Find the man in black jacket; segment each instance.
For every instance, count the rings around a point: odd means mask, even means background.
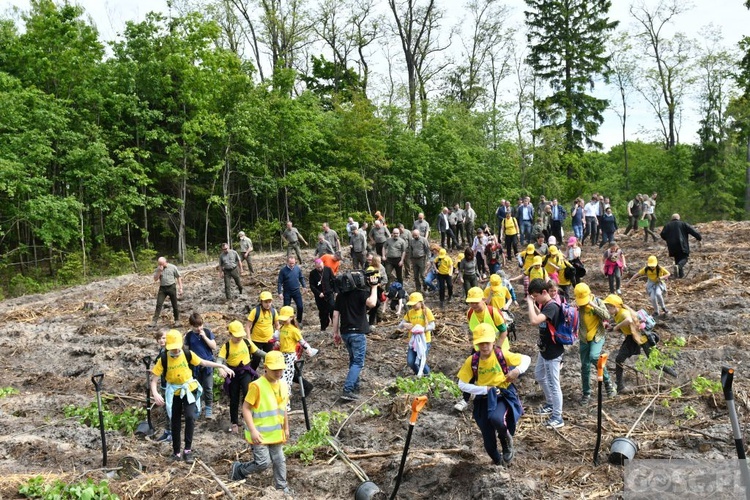
[[[334,275],[331,269],[325,265],[321,259],[316,259],[313,270],[310,272],[309,279],[310,289],[314,296],[319,315],[321,331],[325,331],[329,325],[332,319],[334,302]]]
[[[660,234],[661,238],[666,241],[670,257],[673,257],[678,271],[678,277],[683,279],[684,275],[683,269],[687,262],[689,257],[690,250],[689,246],[688,235],[695,237],[698,241],[702,241],[702,236],[690,225],[680,220],[680,215],[676,213],[672,215],[671,221],[664,226]]]

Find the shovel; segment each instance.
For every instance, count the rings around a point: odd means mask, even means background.
[[[598,457],[601,441],[602,410],[602,401],[603,397],[602,393],[604,368],[608,357],[608,352],[600,355],[597,364],[598,397],[597,422],[597,436],[595,448],[593,455],[593,459],[594,465],[598,465]]]
[[[402,479],[402,475],[408,451],[413,430],[417,420],[419,412],[423,409],[428,400],[427,396],[419,396],[414,399],[411,406],[412,410],[409,423],[409,427],[400,464],[399,471],[396,479],[396,483],[393,491],[389,500],[394,500],[398,491]]]
[[[303,377],[302,376],[302,372],[304,364],[304,360],[301,359],[294,362],[294,366],[298,373],[298,381],[300,388],[301,395],[306,428],[307,428],[308,432],[311,428],[308,413]]]
[[[740,470],[745,491],[746,498],[750,500],[750,472],[747,466],[746,457],[743,440],[734,402],[734,397],[732,387],[733,381],[734,369],[724,366],[721,373],[721,382],[731,422],[737,455],[739,460]]]
[[[135,432],[136,435],[147,436],[151,436],[156,432],[152,424],[151,413],[150,386],[150,368],[151,358],[147,356],[141,359],[146,367],[146,401],[147,421],[140,422]]]
[[[101,435],[103,456],[102,467],[106,467],[107,463],[107,452],[105,432],[101,398],[101,387],[104,376],[104,374],[98,374],[91,377],[91,380],[95,387],[97,400],[99,421]]]

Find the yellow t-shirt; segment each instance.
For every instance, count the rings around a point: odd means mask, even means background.
[[[532,266],[533,262],[533,258],[536,256],[536,252],[528,252],[524,250],[518,254],[522,257],[523,267],[524,272],[528,271],[528,269]]]
[[[518,234],[517,221],[512,217],[508,218],[506,217],[503,221],[504,232],[506,236],[512,236]]]
[[[624,307],[622,307],[617,313],[614,320],[617,325],[628,318],[632,318],[634,320],[632,321],[637,322],[637,318],[633,318],[629,310]],[[633,335],[633,329],[637,327],[633,324],[628,324],[630,325],[622,326],[620,329],[624,335]],[[641,345],[647,342],[648,338],[644,335],[641,335],[639,344]]]
[[[409,309],[406,313],[403,319],[404,321],[413,325],[420,325],[426,328],[429,323],[434,322],[435,318],[431,310],[424,306],[420,309]],[[431,342],[431,331],[425,331],[425,342]],[[412,336],[411,332],[409,332],[408,340],[410,341]]]
[[[274,384],[269,382],[275,393],[279,408],[284,409],[286,408],[286,404],[289,397],[287,384],[282,380],[281,380]],[[257,384],[251,383],[248,387],[247,393],[244,400],[246,402],[253,408],[257,408],[259,400],[259,388]]]
[[[537,278],[542,279],[546,281],[548,278],[548,274],[546,270],[542,266],[536,267],[532,266],[525,272],[528,276],[530,281]]]
[[[274,330],[274,324],[273,319],[274,315],[272,309],[267,311],[261,307],[260,310],[260,317],[255,323],[251,332],[247,332],[250,334],[250,339],[255,342],[266,343],[270,342],[273,336]],[[257,306],[250,311],[247,317],[248,322],[252,324],[256,317]]]
[[[280,352],[285,353],[293,353],[296,351],[296,347],[299,341],[303,339],[300,329],[290,323],[282,326],[279,330],[279,336]]]
[[[218,358],[226,359],[226,364],[230,367],[236,367],[240,365],[241,362],[244,366],[250,363],[251,354],[252,354],[259,350],[253,341],[248,341],[250,345],[250,350],[249,352],[244,338],[240,338],[240,342],[233,342],[230,338],[229,343],[229,357],[227,357],[227,343],[223,344],[218,355]]]
[[[453,261],[450,257],[446,255],[445,257],[439,257],[435,258],[434,262],[435,262],[438,274],[446,275],[450,275],[452,271],[453,265]]]
[[[545,268],[547,272],[551,274],[556,272],[558,275],[558,283],[563,286],[572,285],[571,281],[565,277],[565,272],[564,272],[567,267],[571,267],[563,257],[559,254],[555,256],[550,256],[547,262],[547,266]],[[553,264],[559,268],[557,271],[551,264]]]
[[[663,277],[670,274],[664,267],[658,266],[657,268],[651,269],[644,267],[638,271],[637,275],[645,275],[649,281],[657,282]]]
[[[485,361],[480,357],[477,369],[477,380],[473,383],[478,386],[484,386],[506,388],[511,384],[506,378],[501,366],[497,358],[493,347],[493,351]],[[468,356],[457,375],[458,379],[466,383],[470,383],[473,376],[471,365],[472,356]],[[522,355],[505,349],[502,349],[508,367],[519,366],[522,361]]]
[[[588,342],[592,341],[596,335],[599,326],[602,320],[594,313],[593,308],[588,305],[579,307],[580,322],[584,330],[579,333],[585,333],[585,337]]]
[[[191,359],[189,363],[181,349],[180,354],[177,358],[171,357],[167,351],[167,368],[165,378],[166,382],[172,384],[181,385],[193,378],[193,373],[190,365],[195,366],[200,365],[202,359],[191,351]],[[152,370],[153,375],[160,378],[164,372],[162,365],[161,355],[157,361]],[[188,385],[191,392],[198,387],[198,381],[194,381]],[[178,389],[174,394],[179,395],[180,391]]]
[[[491,325],[497,329],[503,324],[505,323],[504,317],[499,309],[493,307],[491,315],[490,312],[489,307],[486,307],[484,311],[480,313],[478,313],[472,309],[467,310],[467,317],[469,329],[473,332],[478,325],[482,323],[486,323]],[[500,348],[504,351],[509,351],[509,342],[507,334]],[[475,344],[474,349],[478,351],[478,347]],[[500,336],[499,332],[496,336]]]
[[[508,301],[513,300],[509,290],[503,285],[493,286],[489,286],[484,289],[484,298],[489,300],[489,302],[485,301],[486,302],[495,309],[503,309]]]

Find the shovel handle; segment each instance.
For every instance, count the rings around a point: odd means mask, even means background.
[[[294,362],[293,364],[295,368],[301,375],[304,365],[305,361],[304,359],[300,359],[295,361]]]
[[[103,372],[95,375],[91,377],[91,380],[94,385],[97,392],[101,390],[102,383],[104,376]]]
[[[597,364],[597,380],[599,381],[603,381],[604,368],[605,368],[608,357],[608,353],[602,353],[598,359]]]
[[[423,409],[426,404],[428,400],[427,396],[420,396],[415,398],[412,402],[411,408],[412,410],[409,423],[413,426],[416,422],[418,417],[419,412]]]
[[[734,399],[732,387],[733,383],[734,368],[722,366],[721,377],[721,384],[723,389],[725,400],[729,401]]]
[[[150,367],[152,359],[150,356],[144,356],[142,359],[142,361],[146,368],[148,370]]]

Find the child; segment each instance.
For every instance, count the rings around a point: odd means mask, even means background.
[[[444,307],[445,293],[447,288],[449,302],[452,298],[453,292],[452,282],[453,268],[453,261],[451,257],[447,255],[447,251],[442,247],[439,251],[438,256],[434,261],[437,272],[438,286],[439,290],[440,306]]]
[[[154,337],[159,347],[159,352],[153,362],[155,364],[165,351],[167,329],[163,329],[160,331],[155,333]],[[155,441],[160,442],[172,442],[172,436],[170,428],[170,419],[171,415],[167,413],[165,407],[164,416],[164,433]],[[166,389],[166,381],[163,375],[160,378],[160,388],[163,393]]]
[[[602,266],[603,274],[608,277],[609,285],[609,293],[612,294],[616,293],[620,296],[621,292],[621,276],[623,271],[627,270],[626,261],[623,253],[616,242],[611,242],[608,250],[603,253],[602,260]]]
[[[276,490],[281,490],[286,494],[292,494],[287,485],[285,457],[283,451],[283,445],[289,437],[289,423],[285,409],[289,396],[289,389],[282,379],[285,366],[283,355],[278,351],[272,351],[267,354],[265,361],[265,374],[251,384],[244,401],[242,411],[246,428],[245,439],[252,444],[253,460],[249,462],[233,462],[229,476],[231,480],[240,480],[255,472],[263,471],[273,464],[273,472]]]
[[[547,272],[543,265],[543,258],[537,255],[532,258],[531,265],[527,268],[525,268],[523,273],[509,280],[510,281],[516,281],[523,278],[525,297],[528,297],[528,287],[530,282],[538,278],[546,282],[551,281]]]
[[[430,374],[431,369],[426,363],[426,358],[429,352],[431,344],[431,334],[435,327],[435,320],[432,311],[424,305],[424,300],[422,294],[418,292],[413,292],[409,297],[407,304],[410,308],[399,325],[399,329],[404,328],[410,330],[408,339],[407,364],[414,372],[419,377]]]
[[[400,316],[404,304],[404,300],[406,296],[406,293],[401,282],[395,281],[389,285],[387,296],[390,302],[389,303],[390,309],[395,312],[397,316]]]
[[[218,362],[225,364],[234,371],[235,377],[229,380],[225,380],[224,389],[230,395],[230,416],[231,424],[227,432],[234,433],[238,431],[238,421],[239,404],[241,393],[246,391],[251,381],[257,378],[257,374],[250,364],[251,356],[256,353],[262,357],[266,356],[264,351],[260,350],[253,341],[246,338],[247,334],[241,322],[233,321],[227,326],[230,334],[230,340],[223,345],[218,356]]]
[[[279,349],[283,356],[286,367],[283,374],[283,380],[287,383],[287,387],[291,389],[294,379],[294,375],[295,371],[294,364],[297,358],[296,347],[298,343],[304,347],[308,356],[312,357],[317,354],[317,350],[313,348],[303,339],[295,317],[295,310],[290,306],[285,306],[280,309],[278,319],[281,326],[279,330]],[[288,399],[286,409],[290,411],[290,403]]]
[[[189,349],[194,352],[202,359],[210,361],[214,361],[214,356],[213,352],[216,348],[215,336],[211,330],[203,325],[203,320],[200,314],[193,312],[189,318],[189,323],[192,329],[185,335],[185,346]],[[213,367],[197,366],[193,368],[193,376],[200,384],[203,389],[202,400],[202,404],[205,408],[205,415],[207,419],[213,419],[212,405],[213,401]]]
[[[538,256],[535,246],[530,243],[524,251],[518,253],[516,257],[520,268],[523,270],[524,298],[528,295],[528,289],[529,279],[525,274],[532,265],[534,261],[534,257]],[[512,281],[519,278],[517,277],[509,281]]]
[[[171,417],[171,427],[173,450],[172,460],[177,461],[183,459],[187,462],[193,461],[192,443],[195,419],[200,410],[200,397],[202,389],[199,383],[193,378],[190,366],[205,366],[218,368],[222,377],[234,377],[234,372],[217,363],[205,360],[188,350],[183,348],[183,339],[181,333],[176,330],[169,330],[166,335],[165,353],[159,357],[152,371],[154,377],[161,377],[164,373],[167,384],[164,398],[157,392],[157,378],[151,378],[151,390],[155,403],[159,406],[164,405],[166,400],[167,412]],[[180,453],[180,444],[181,420],[184,414],[185,422],[185,444],[184,453]]]
[[[647,279],[646,290],[651,302],[654,312],[654,317],[658,317],[659,313],[660,307],[664,315],[669,314],[665,304],[664,295],[667,289],[665,281],[670,275],[669,271],[658,265],[658,261],[656,256],[652,255],[648,257],[646,267],[641,268],[628,282],[628,284],[637,278],[645,275]]]

